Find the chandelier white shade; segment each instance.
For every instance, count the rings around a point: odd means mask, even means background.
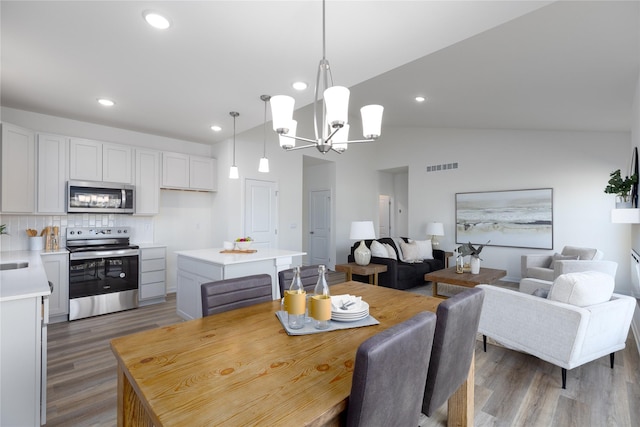
[[[292,130],[292,124],[295,99],[286,95],[278,95],[271,97],[270,103],[272,112],[273,128],[280,136],[280,146],[286,150],[300,149],[314,147],[324,154],[332,150],[342,154],[347,148],[348,144],[355,143],[372,142],[380,136],[383,107],[379,105],[364,106],[361,110],[364,139],[348,141],[348,132],[337,135],[339,131],[348,125],[349,89],[342,86],[334,86],[330,66],[326,56],[325,15],[325,0],[322,1],[322,48],[323,54],[318,66],[314,96],[313,118],[315,138],[305,138],[297,135]],[[308,143],[300,146],[295,145],[296,140]],[[323,114],[319,117],[319,103]]]

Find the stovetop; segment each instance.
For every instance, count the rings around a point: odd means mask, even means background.
[[[138,249],[138,245],[131,245],[129,241],[130,231],[130,227],[68,227],[66,231],[67,249],[71,252],[85,251],[89,250],[93,251],[97,251],[125,249]]]

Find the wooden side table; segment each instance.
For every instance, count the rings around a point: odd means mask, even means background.
[[[378,285],[378,273],[382,273],[387,271],[387,266],[385,265],[375,264],[371,263],[365,266],[359,265],[354,262],[346,264],[339,264],[335,266],[336,271],[341,272],[345,272],[347,276],[346,281],[352,281],[352,274],[363,275],[369,276],[369,284]]]

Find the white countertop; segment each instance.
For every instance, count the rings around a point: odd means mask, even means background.
[[[285,257],[302,256],[306,255],[306,252],[266,248],[256,248],[258,252],[250,253],[220,253],[224,248],[211,248],[209,249],[178,251],[174,252],[178,255],[188,257],[193,259],[220,265],[228,265],[267,260]]]
[[[28,262],[29,266],[25,268],[0,271],[0,302],[19,299],[49,295],[50,293],[48,282],[41,258],[41,253],[45,254],[45,252],[35,251],[11,251],[7,252],[0,252],[0,263],[11,262]],[[59,253],[65,253],[64,250]],[[51,252],[47,252],[46,254],[51,254]]]

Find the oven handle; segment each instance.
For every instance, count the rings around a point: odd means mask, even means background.
[[[70,260],[82,260],[100,258],[110,258],[126,256],[135,256],[139,255],[139,249],[122,249],[120,250],[94,251],[80,252],[75,252],[70,254]]]

